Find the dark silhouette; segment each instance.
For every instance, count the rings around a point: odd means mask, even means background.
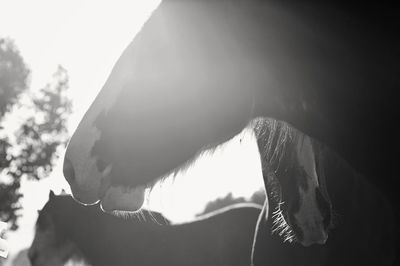
[[[29,251],[29,257],[33,266],[61,265],[71,258],[78,259],[82,257],[93,266],[106,265],[154,265],[188,266],[195,265],[210,266],[215,265],[238,266],[249,265],[255,225],[261,208],[255,205],[247,204],[225,209],[200,218],[194,222],[175,225],[165,226],[168,222],[160,214],[143,210],[140,213],[124,219],[103,213],[97,205],[85,207],[77,203],[69,196],[55,196],[51,191],[49,200],[40,212],[37,222],[35,238]]]
[[[134,187],[148,184],[179,167],[205,147],[223,142],[241,131],[252,117],[265,116],[286,121],[307,134],[331,146],[357,169],[373,178],[385,171],[385,181],[389,176],[390,164],[386,167],[390,152],[380,141],[396,130],[390,130],[394,116],[391,93],[399,84],[398,38],[390,30],[396,28],[393,9],[387,6],[368,9],[369,4],[363,3],[364,9],[355,9],[351,3],[344,5],[315,1],[296,4],[291,1],[261,1],[251,0],[244,2],[235,0],[195,1],[166,0],[162,2],[120,58],[102,91],[86,114],[72,139],[69,150],[81,147],[80,152],[67,151],[67,158],[73,165],[77,184],[72,185],[75,195],[87,203],[95,203],[101,171],[112,164],[110,184]],[[74,161],[85,161],[96,157],[96,164],[76,167]],[[88,191],[78,192],[81,187],[93,187]],[[74,183],[67,170],[66,178]],[[91,181],[83,172],[91,173]],[[380,19],[369,20],[372,14]],[[90,144],[79,145],[91,139]],[[386,183],[375,178],[376,183]],[[95,139],[91,134],[99,134]]]
[[[326,152],[323,157],[324,163],[324,173],[326,177],[327,187],[334,210],[334,225],[331,229],[326,245],[313,245],[305,248],[297,243],[283,243],[277,235],[265,236],[269,234],[274,220],[265,216],[265,207],[263,210],[264,214],[260,215],[262,221],[258,223],[258,231],[255,237],[254,265],[273,265],[336,266],[346,265],[353,266],[397,265],[397,254],[395,249],[396,233],[396,227],[393,210],[388,201],[380,192],[336,154],[332,152]],[[269,209],[269,217],[274,216],[273,209]],[[268,264],[263,263],[268,260]]]
[[[394,226],[391,209],[384,197],[335,153],[325,152],[323,157],[327,186],[332,202],[336,207],[335,225],[326,244],[304,247],[297,243],[282,243],[282,238],[269,232],[274,225],[274,219],[268,219],[264,212],[259,216],[260,208],[253,205],[240,205],[204,217],[193,223],[165,226],[170,223],[158,213],[143,211],[126,219],[122,219],[101,212],[98,205],[85,207],[77,203],[69,196],[55,196],[51,191],[49,201],[40,213],[37,223],[35,239],[29,253],[34,265],[59,265],[72,258],[79,260],[84,258],[94,265],[131,265],[136,263],[142,265],[250,265],[245,258],[250,255],[253,233],[256,237],[254,265],[296,266],[345,265],[394,265],[395,254],[394,245]],[[258,232],[253,231],[258,216],[264,221],[259,223]],[[274,209],[269,208],[269,217],[274,216]],[[217,262],[213,261],[215,255],[221,259]]]

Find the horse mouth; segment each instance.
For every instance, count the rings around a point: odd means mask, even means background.
[[[93,205],[99,202],[99,198],[97,195],[96,191],[91,189],[84,189],[77,186],[73,184],[70,184],[70,186],[73,198],[79,203],[86,206],[91,205]]]
[[[107,213],[111,213],[114,211],[127,211],[134,212],[139,210],[142,206],[144,202],[145,186],[130,187],[109,185],[106,189],[102,187],[100,193],[101,193],[100,197],[101,205],[102,210]]]

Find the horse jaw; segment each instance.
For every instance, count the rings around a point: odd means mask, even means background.
[[[114,187],[115,186],[110,186],[105,193],[105,194],[101,201],[101,207],[104,212],[111,213],[114,211],[138,211],[142,206],[144,202],[145,194],[145,187],[143,186],[134,187],[134,188],[120,186]]]
[[[98,170],[97,163],[97,158],[92,153],[93,148],[101,136],[101,132],[96,126],[96,122],[102,114],[107,113],[114,103],[119,93],[117,88],[110,93],[108,89],[106,92],[101,92],[91,106],[84,116],[70,140],[67,147],[64,160],[64,165],[63,170],[65,179],[68,181],[74,198],[81,203],[87,205],[97,203],[101,198],[102,190],[104,193],[104,182],[103,178],[109,174],[109,166],[113,166],[106,162],[108,166],[102,172]]]

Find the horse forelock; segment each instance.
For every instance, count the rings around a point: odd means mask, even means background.
[[[266,118],[257,118],[252,121],[250,125],[253,129],[257,138],[262,161],[263,163],[263,167],[269,167],[268,171],[271,171],[275,173],[279,171],[281,167],[286,167],[287,163],[282,162],[287,158],[284,157],[291,154],[292,144],[295,139],[297,132],[295,129],[285,122],[278,120]]]
[[[284,241],[304,241],[306,246],[314,240],[321,244],[326,238],[328,227],[324,225],[329,222],[332,213],[323,173],[323,155],[317,142],[285,122],[272,119],[261,118],[253,121],[254,130],[257,137],[264,172],[268,197],[271,206],[269,215],[272,216],[272,231],[282,237]]]

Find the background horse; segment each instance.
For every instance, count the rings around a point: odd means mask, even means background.
[[[29,255],[32,265],[53,266],[62,265],[71,258],[79,259],[83,258],[93,266],[104,265],[168,265],[181,266],[196,265],[241,266],[250,264],[250,257],[256,221],[261,209],[258,205],[250,204],[241,204],[206,215],[193,222],[167,226],[168,221],[157,213],[145,211],[126,219],[122,219],[102,212],[98,205],[87,207],[80,205],[69,196],[55,196],[51,191],[49,200],[40,212],[37,224],[35,237],[29,251]]]
[[[311,136],[331,146],[356,168],[379,184],[386,184],[393,173],[393,158],[381,141],[393,133],[394,103],[390,94],[392,89],[399,87],[399,42],[392,30],[396,27],[392,9],[358,11],[359,6],[332,4],[318,2],[298,4],[287,1],[234,0],[200,1],[165,0],[161,3],[120,58],[103,88],[85,115],[68,145],[64,165],[64,174],[76,199],[89,205],[100,200],[106,212],[114,209],[137,210],[143,205],[145,187],[150,187],[164,176],[181,170],[202,150],[223,143],[240,132],[255,117],[272,117],[289,123]],[[287,206],[287,210],[298,210],[291,219],[284,214],[285,221],[304,245],[326,242],[326,228],[329,223],[329,211],[321,211],[316,199],[323,202],[323,210],[330,210],[329,202],[315,167],[310,148],[305,148],[292,158],[303,163],[305,173],[285,183],[280,173],[275,175],[280,182],[283,196],[300,195],[304,200],[300,207]],[[259,146],[261,157],[271,152]],[[268,191],[268,175],[264,173],[264,182]],[[303,187],[296,180],[305,180]]]

